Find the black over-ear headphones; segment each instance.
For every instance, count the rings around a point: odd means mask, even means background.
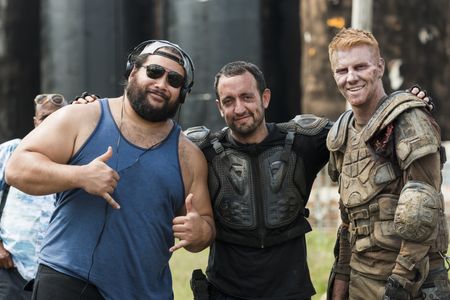
[[[184,103],[186,96],[190,92],[192,87],[194,83],[194,66],[192,61],[189,55],[178,46],[178,45],[165,40],[147,40],[134,47],[132,51],[128,55],[125,73],[125,78],[129,79],[128,78],[134,66],[137,57],[141,54],[153,54],[159,49],[163,47],[169,47],[174,49],[179,53],[182,58],[182,65],[185,71],[186,75],[185,82],[183,86],[181,87],[179,99],[180,103]]]

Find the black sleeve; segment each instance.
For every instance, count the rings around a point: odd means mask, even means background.
[[[329,130],[329,125],[321,131],[316,135],[310,136],[301,134],[297,135],[294,141],[294,149],[302,159],[304,163],[306,175],[307,185],[311,186],[318,172],[325,166],[329,159],[329,152],[326,145],[326,140]]]

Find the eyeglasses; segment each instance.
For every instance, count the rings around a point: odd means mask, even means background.
[[[151,64],[147,66],[143,66],[141,67],[146,68],[146,73],[148,77],[152,79],[156,79],[161,78],[167,71],[168,75],[167,79],[169,84],[169,85],[173,87],[174,88],[179,88],[184,84],[185,80],[183,76],[178,73],[174,71],[169,71],[167,70],[163,67],[159,65],[155,64]]]
[[[59,94],[40,94],[35,97],[34,101],[36,105],[42,105],[48,102],[49,101],[56,106],[62,106],[66,104],[66,102],[63,96]]]

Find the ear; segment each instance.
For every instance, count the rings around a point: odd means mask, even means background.
[[[379,60],[378,64],[379,72],[379,78],[382,78],[384,74],[385,68],[385,63],[384,59],[380,57]]]
[[[269,105],[271,97],[271,90],[267,88],[263,91],[262,98],[262,103],[264,108],[267,109]]]
[[[33,117],[34,127],[37,127],[38,126],[38,122],[36,117],[35,116]]]
[[[222,108],[220,102],[220,100],[218,99],[216,99],[216,104],[220,114],[223,119],[224,116],[224,112],[223,114]]]
[[[129,76],[130,77],[134,76],[136,72],[137,72],[139,68],[138,69],[134,63],[133,66]]]

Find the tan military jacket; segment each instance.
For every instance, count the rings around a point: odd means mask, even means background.
[[[367,125],[362,128],[357,128],[351,111],[344,113],[334,125],[328,136],[327,145],[331,152],[329,168],[330,176],[339,183],[341,215],[343,223],[348,225],[350,235],[348,240],[340,241],[351,245],[341,244],[342,249],[351,249],[352,253],[342,257],[351,257],[350,261],[338,261],[344,265],[349,263],[351,268],[375,279],[386,279],[392,272],[412,281],[416,275],[416,269],[421,263],[429,259],[430,267],[443,263],[438,253],[447,251],[448,233],[444,211],[444,204],[440,190],[442,179],[441,172],[440,131],[438,126],[425,109],[423,101],[407,93],[397,92],[385,99],[381,104]],[[394,222],[398,201],[403,188],[408,181],[415,181],[426,183],[435,189],[438,204],[435,208],[436,218],[428,232],[426,240],[404,239],[395,230]],[[407,210],[428,222],[422,207],[411,207]]]

